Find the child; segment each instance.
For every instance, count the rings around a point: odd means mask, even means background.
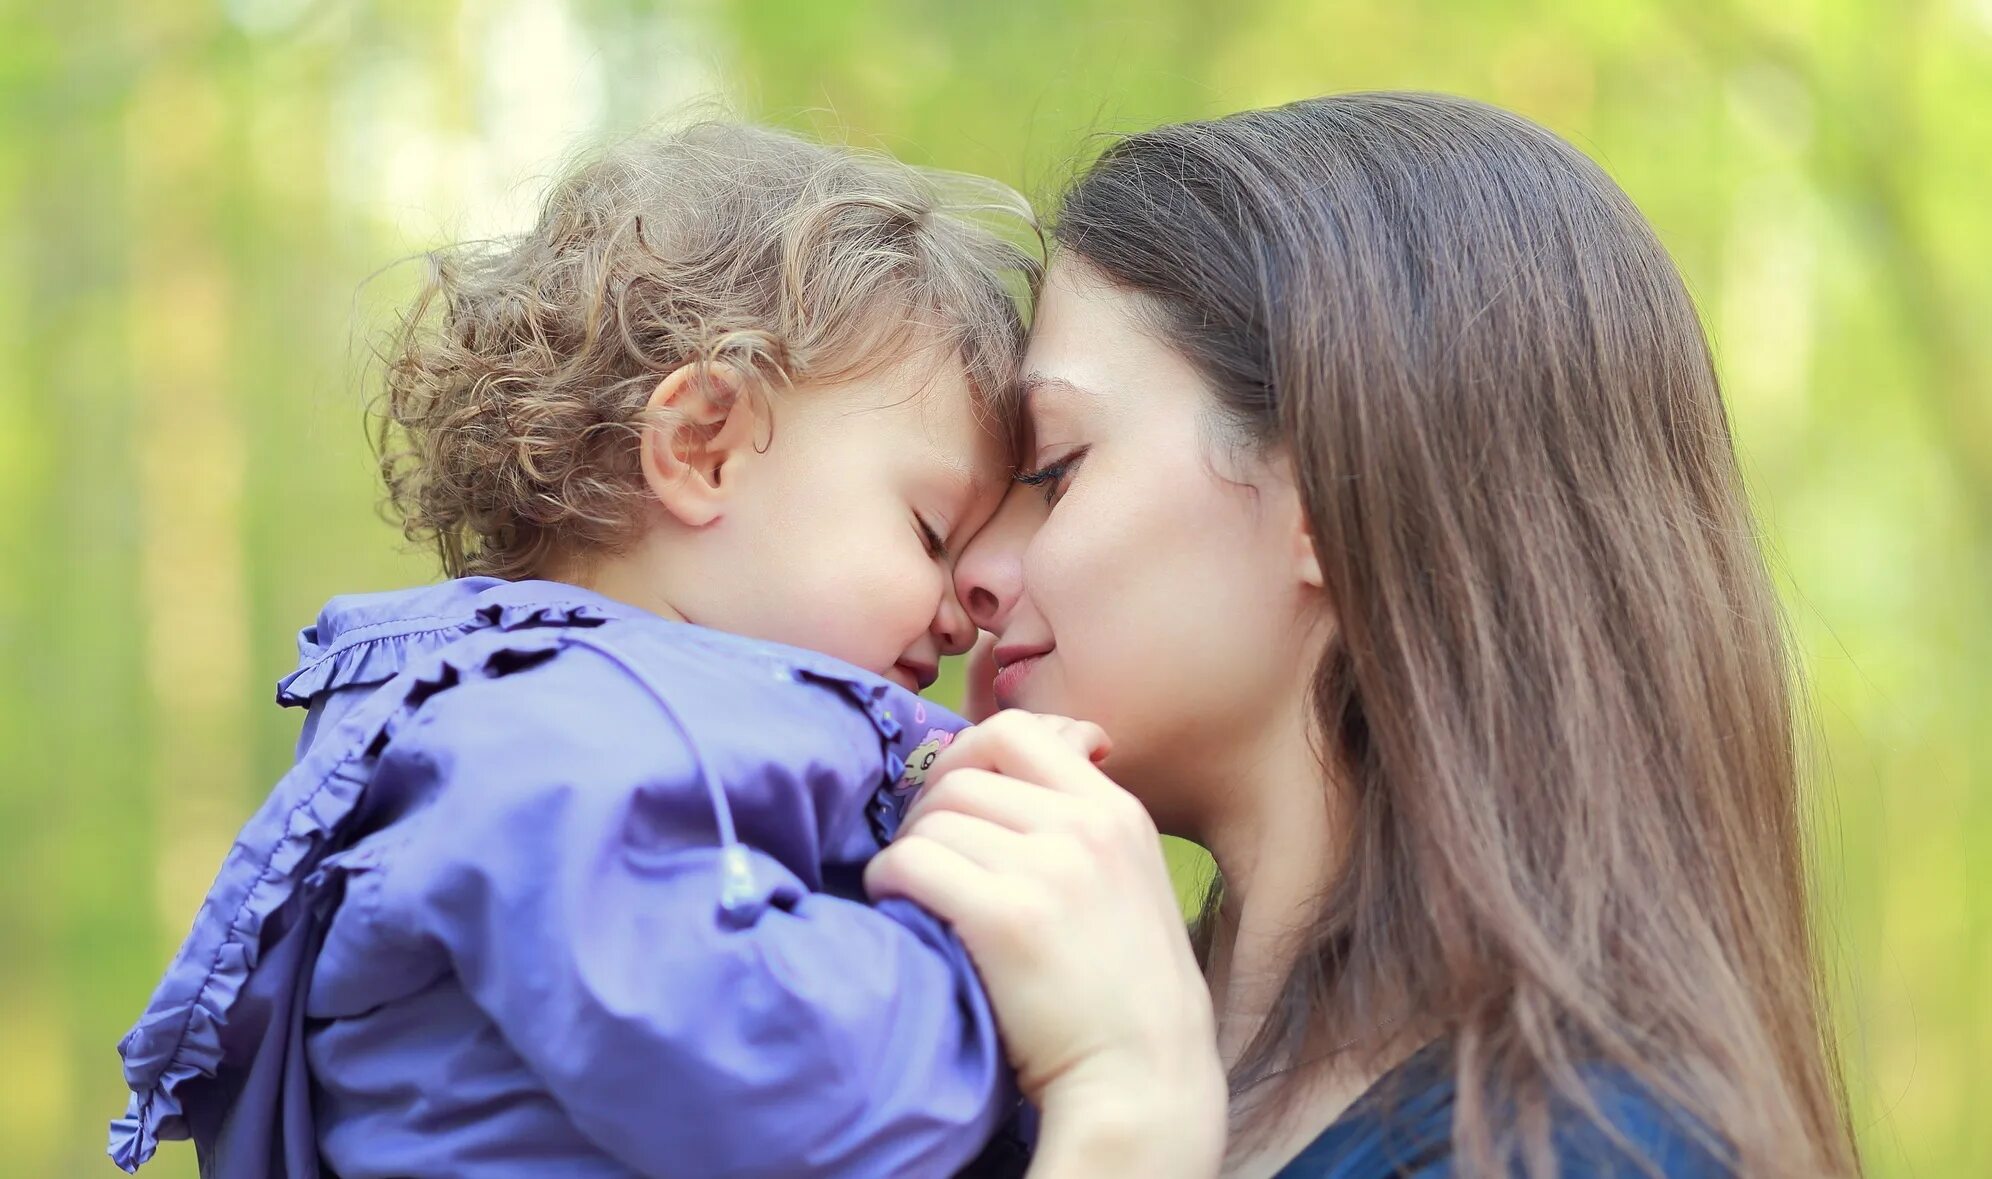
[[[893,830],[909,779],[963,723],[915,696],[976,633],[951,588],[951,554],[994,509],[1007,481],[1006,398],[1023,329],[1005,280],[1034,278],[1028,255],[940,207],[927,177],[891,162],[734,125],[626,144],[556,188],[535,230],[498,251],[444,256],[388,358],[381,466],[409,536],[433,541],[454,581],[421,589],[334,599],[300,637],[301,665],[278,686],[279,703],[308,709],[296,764],[242,833],[149,1009],[120,1046],[133,1101],[110,1135],[114,1161],[135,1170],[164,1138],[193,1137],[208,1176],[563,1175],[947,1175],[974,1157],[1005,1111],[1008,1083],[989,1011],[961,946],[910,905],[864,905],[860,869]]]

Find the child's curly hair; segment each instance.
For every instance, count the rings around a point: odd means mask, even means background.
[[[1013,373],[1025,334],[1023,301],[1036,289],[1037,256],[986,223],[986,213],[1012,215],[1035,236],[1028,202],[1000,183],[913,168],[884,156],[811,142],[774,130],[715,122],[627,141],[578,168],[552,189],[537,225],[519,239],[433,251],[427,283],[387,350],[376,445],[389,505],[409,539],[434,544],[447,575],[535,576],[559,558],[616,548],[631,539],[644,492],[637,463],[648,398],[659,379],[685,364],[722,363],[755,375],[763,388],[850,380],[924,348],[959,357],[984,413],[1014,432]],[[971,189],[973,202],[947,201],[950,189]]]

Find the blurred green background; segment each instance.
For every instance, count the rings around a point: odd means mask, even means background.
[[[0,764],[0,1175],[102,1175],[104,1124],[124,1103],[112,1044],[141,1007],[235,828],[286,764],[298,717],[269,703],[299,628],[330,593],[421,581],[433,570],[375,516],[358,357],[410,282],[409,267],[368,275],[430,244],[523,227],[540,186],[574,144],[624,132],[716,95],[740,113],[849,138],[921,162],[989,173],[1045,198],[1097,135],[1349,88],[1432,87],[1487,98],[1541,120],[1599,157],[1653,218],[1689,277],[1716,340],[1748,468],[1812,677],[1820,744],[1813,794],[1822,904],[1860,1128],[1874,1175],[1992,1175],[1992,1002],[1992,739],[1992,213],[1992,0],[1441,3],[1434,0],[1005,0],[1001,3],[635,3],[606,0],[405,0],[378,4],[274,0],[0,0]],[[191,1150],[173,1145],[151,1174],[192,1176]]]

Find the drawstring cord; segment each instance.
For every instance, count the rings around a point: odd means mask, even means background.
[[[691,754],[713,809],[721,842],[721,909],[733,914],[749,904],[759,895],[749,850],[738,840],[730,806],[723,788],[700,753],[691,730],[650,677],[627,661],[611,648],[582,635],[567,635],[564,640],[596,652],[637,682],[655,702],[682,736]]]

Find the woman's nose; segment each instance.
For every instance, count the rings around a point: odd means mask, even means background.
[[[1013,488],[990,521],[973,538],[958,557],[954,572],[956,594],[976,628],[1001,633],[1023,589],[1022,554],[1037,520],[1029,509],[1029,488]]]

